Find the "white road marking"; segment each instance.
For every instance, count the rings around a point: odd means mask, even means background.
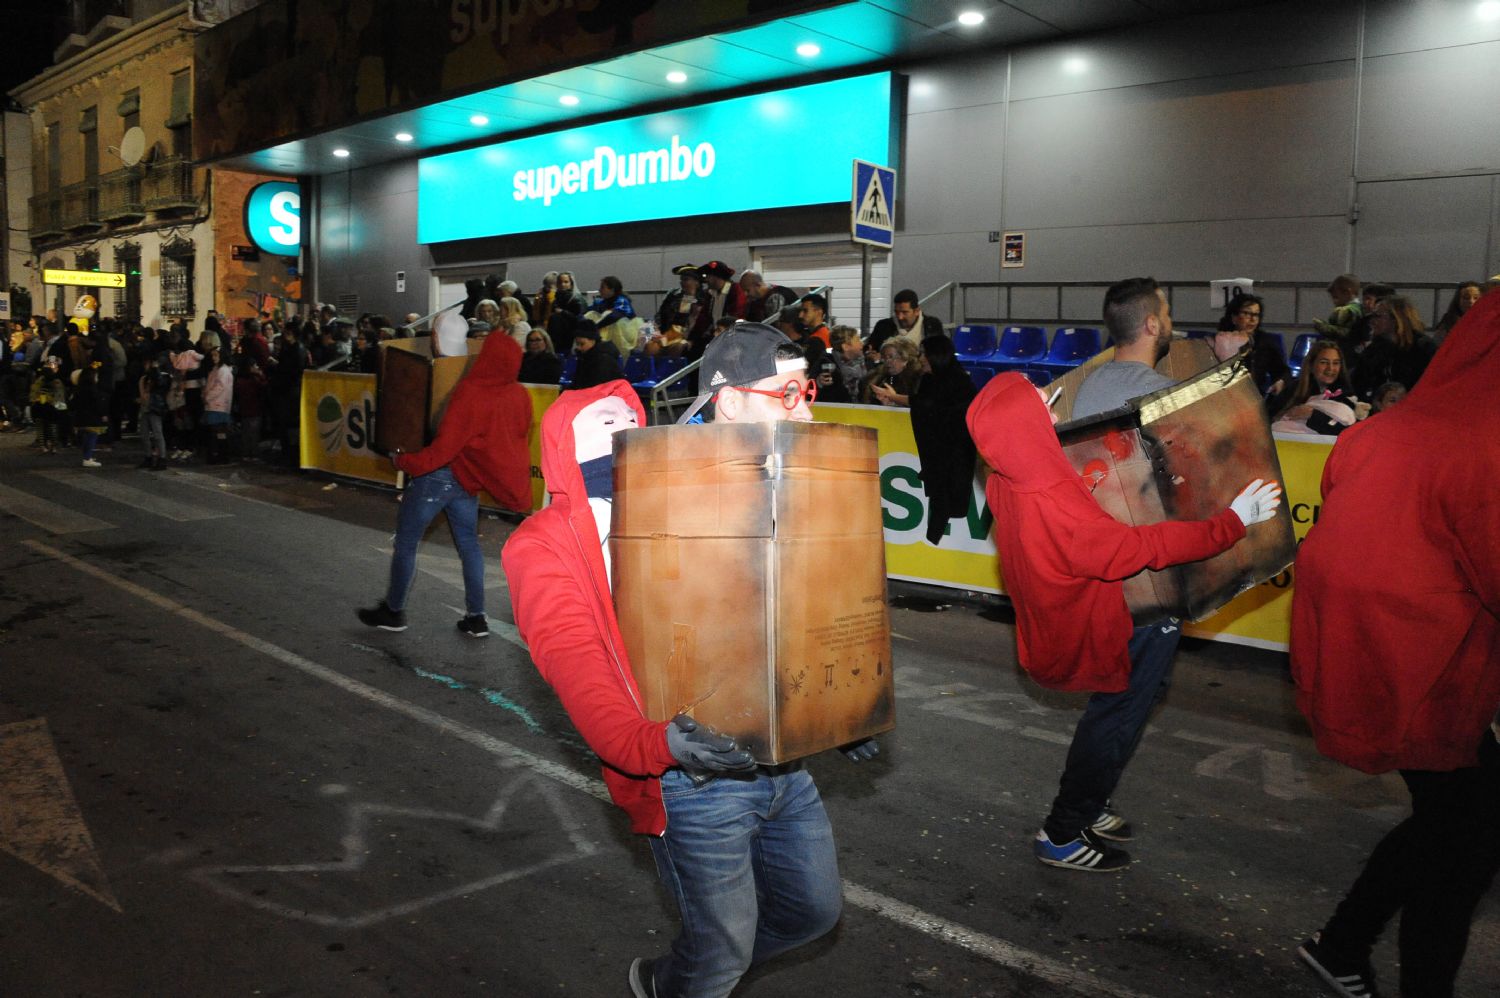
[[[178,469],[171,469],[171,480],[223,495],[230,495],[238,499],[284,510],[289,508],[299,510],[327,509],[334,508],[332,503],[246,483],[239,480],[237,474],[232,473],[226,478]]]
[[[94,531],[112,528],[114,524],[70,510],[55,503],[21,491],[0,485],[0,511],[12,514],[55,535],[62,535]]]
[[[529,653],[529,646],[520,638],[518,630],[515,625],[486,615],[490,632],[496,635]],[[461,617],[466,616],[466,611],[448,604],[443,605]]]
[[[103,478],[81,471],[52,470],[35,472],[38,476],[177,522],[188,522],[232,517],[231,513],[215,511],[177,501],[124,483],[115,478]]]
[[[514,763],[606,802],[610,799],[602,781],[586,776],[419,705],[404,700],[176,602],[149,589],[73,557],[45,543],[33,539],[22,542],[26,546],[186,620],[193,622],[317,679]],[[1112,998],[1144,998],[1143,995],[1005,941],[968,928],[847,880],[843,881],[844,894],[851,904],[942,942],[955,945],[992,962],[1089,995],[1103,995]]]
[[[419,550],[416,559],[416,566],[418,570],[456,588],[463,589],[464,585],[461,560],[455,556],[445,556]],[[502,573],[497,568],[493,570],[487,565],[485,575],[485,590],[503,589],[507,587]],[[389,546],[374,546],[374,550],[387,556],[392,555],[393,549]]]

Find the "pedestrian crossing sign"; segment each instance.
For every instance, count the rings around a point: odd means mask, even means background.
[[[853,241],[888,248],[892,247],[895,223],[895,173],[893,169],[860,160],[853,160],[854,177],[851,204],[851,233]]]

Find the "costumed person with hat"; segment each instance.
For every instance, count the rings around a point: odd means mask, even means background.
[[[673,274],[679,278],[680,286],[666,296],[656,315],[656,324],[660,335],[652,341],[660,352],[672,357],[682,356],[686,352],[701,354],[702,346],[712,328],[712,296],[702,287],[702,273],[696,265],[684,264],[673,268]]]
[[[1291,671],[1319,752],[1367,774],[1398,772],[1411,795],[1411,814],[1381,839],[1328,922],[1299,948],[1299,954],[1336,994],[1376,996],[1370,952],[1387,923],[1399,912],[1400,993],[1408,998],[1451,997],[1467,944],[1472,916],[1500,867],[1500,727],[1495,724],[1500,689],[1500,406],[1473,402],[1491,396],[1500,372],[1500,294],[1482,297],[1452,329],[1418,383],[1400,403],[1343,431],[1324,465],[1320,516],[1298,550],[1290,643]]]
[[[402,495],[386,596],[375,607],[359,609],[356,614],[364,625],[399,632],[407,629],[405,606],[416,571],[416,553],[426,529],[439,513],[445,513],[462,566],[466,609],[456,628],[474,639],[489,636],[485,609],[483,557],[478,538],[478,493],[485,490],[504,509],[522,511],[532,508],[529,441],[533,406],[528,393],[517,381],[523,353],[510,336],[494,335],[485,338],[481,352],[453,392],[434,440],[426,447],[413,453],[391,452],[392,465],[413,478]]]
[[[748,302],[744,291],[733,279],[736,270],[721,261],[711,260],[700,268],[707,289],[712,298],[711,320],[715,323],[726,316],[738,319],[744,319]]]
[[[517,529],[501,553],[517,626],[544,678],[552,685],[578,731],[603,763],[603,778],[613,801],[628,814],[631,831],[648,836],[662,882],[678,903],[683,925],[669,951],[653,959],[636,959],[628,970],[630,993],[638,998],[724,998],[749,968],[831,931],[841,912],[841,888],[832,829],[813,778],[800,764],[759,768],[748,751],[683,714],[664,722],[646,718],[611,598],[609,547],[613,487],[611,434],[644,423],[644,410],[629,383],[617,382],[563,394],[542,419],[542,469],[552,503]],[[769,326],[741,323],[711,341],[704,358],[705,383],[714,387],[694,408],[715,400],[714,419],[727,421],[812,420],[808,404],[815,395],[799,348]],[[877,753],[873,740],[844,749],[856,762]]]

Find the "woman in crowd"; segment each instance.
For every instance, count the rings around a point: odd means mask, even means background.
[[[522,350],[525,350],[526,338],[532,327],[528,320],[526,311],[519,300],[513,297],[505,297],[499,301],[499,325],[496,331],[502,331],[511,336]]]
[[[557,300],[557,287],[559,272],[551,271],[543,275],[541,286],[532,298],[530,321],[533,327],[545,329]]]
[[[1415,386],[1436,351],[1436,343],[1425,332],[1425,327],[1414,304],[1406,296],[1393,296],[1377,302],[1372,317],[1373,338],[1361,355],[1352,376],[1354,389],[1360,398],[1368,399],[1379,386],[1389,381],[1398,381],[1410,390]]]
[[[113,358],[106,341],[108,337],[101,330],[84,339],[88,350],[82,365],[73,371],[74,390],[71,394],[69,406],[82,453],[82,465],[86,468],[98,468],[103,465],[93,457],[100,435],[107,430],[109,401],[113,388]]]
[[[1450,331],[1482,295],[1482,288],[1478,281],[1467,281],[1458,285],[1450,304],[1431,334],[1434,343],[1440,345]]]
[[[966,420],[968,408],[977,393],[970,376],[958,363],[952,341],[944,334],[922,339],[921,348],[928,372],[922,375],[915,395],[911,396],[911,421],[918,454],[924,491],[928,499],[927,542],[939,545],[951,518],[968,514],[973,489],[973,474],[976,451]]]
[[[576,285],[576,280],[573,273],[569,271],[560,271],[557,276],[557,292],[555,301],[553,306],[555,310],[561,310],[569,313],[575,317],[579,317],[587,310],[588,300]]]
[[[153,352],[145,358],[142,373],[137,382],[140,433],[145,455],[140,467],[144,469],[163,470],[168,452],[164,423],[168,414],[167,397],[171,389],[172,379],[170,372],[158,365],[165,358],[164,354]]]
[[[1281,392],[1289,379],[1290,370],[1280,348],[1262,332],[1264,302],[1259,296],[1241,294],[1233,297],[1227,306],[1211,344],[1217,360],[1222,362],[1244,352],[1248,352],[1247,360],[1254,380],[1263,397],[1273,397]]]
[[[910,406],[910,397],[916,392],[922,373],[918,360],[918,347],[905,338],[892,338],[882,345],[880,353],[881,361],[873,373],[866,377],[861,394],[861,402],[892,406]]]
[[[273,367],[269,373],[269,398],[282,448],[282,460],[295,469],[300,464],[299,449],[300,396],[303,373],[308,364],[308,353],[300,342],[301,337],[295,323],[287,323],[272,358]],[[317,325],[309,321],[302,329],[309,335],[317,335]]]
[[[497,329],[502,325],[500,305],[494,299],[481,299],[475,307],[474,321],[471,325],[471,336],[476,333],[483,334]]]
[[[233,369],[223,360],[223,351],[218,348],[211,348],[207,358],[207,373],[205,378],[203,423],[204,431],[204,441],[208,464],[222,464],[228,461],[228,436],[230,428],[234,388]]]
[[[1348,408],[1351,424],[1356,410],[1342,349],[1336,340],[1320,339],[1314,345],[1306,358],[1301,376],[1279,399],[1277,423],[1284,423],[1283,430],[1310,429],[1314,432],[1336,433],[1346,424],[1340,420],[1338,426],[1330,425],[1313,403],[1323,399]]]
[[[533,328],[526,334],[526,344],[517,380],[523,383],[538,384],[559,384],[563,367],[563,360],[555,351],[551,340],[546,330],[542,328]]]
[[[206,358],[194,348],[185,327],[180,329],[176,345],[169,355],[174,377],[173,393],[169,398],[169,406],[172,412],[175,448],[171,454],[172,459],[185,460],[193,455],[192,441],[201,421],[203,406],[202,398],[204,382],[202,367]]]
[[[1371,408],[1371,415],[1384,411],[1404,399],[1408,393],[1406,387],[1398,382],[1387,382],[1377,389],[1370,400]]]

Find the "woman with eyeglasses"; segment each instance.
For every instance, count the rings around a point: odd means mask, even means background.
[[[555,385],[559,383],[563,367],[562,358],[555,352],[551,339],[545,329],[533,327],[526,335],[525,348],[519,371],[518,382],[534,384],[550,384]]]
[[[1280,348],[1264,334],[1262,326],[1264,307],[1263,299],[1254,295],[1237,294],[1230,301],[1211,344],[1217,360],[1222,362],[1248,350],[1248,362],[1257,386],[1263,397],[1271,398],[1282,392],[1290,378],[1290,370]]]
[[[915,394],[923,372],[918,361],[918,347],[909,340],[902,338],[892,338],[882,345],[880,352],[881,361],[873,373],[866,378],[862,389],[861,402],[877,405],[909,407],[911,395]]]
[[[1438,348],[1432,337],[1427,335],[1421,318],[1413,302],[1405,296],[1392,296],[1379,301],[1371,315],[1372,340],[1361,355],[1353,374],[1354,390],[1362,400],[1370,398],[1381,385],[1390,381],[1400,382],[1410,391],[1416,385]]]

